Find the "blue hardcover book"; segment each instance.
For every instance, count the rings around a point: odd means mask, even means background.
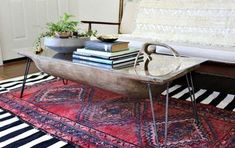
[[[114,61],[111,60],[99,58],[86,56],[78,55],[73,54],[73,59],[83,60],[88,61],[100,63],[112,65],[113,63],[112,62]]]
[[[85,44],[85,49],[92,50],[102,51],[109,52],[115,52],[119,51],[128,50],[128,46],[129,42],[118,41],[112,42],[104,42],[97,40],[89,40],[91,41],[86,41]]]
[[[94,57],[79,55],[73,54],[73,58],[76,59],[84,60],[94,62],[106,64],[116,65],[114,64],[124,63],[130,61],[134,61],[137,55],[137,53],[134,55],[132,55],[123,57],[113,60],[105,59]],[[139,58],[141,58],[139,59],[143,58],[143,56],[142,54]]]
[[[115,64],[116,65],[105,64],[94,62],[88,61],[77,59],[73,59],[73,63],[76,63],[88,65],[92,66],[99,67],[107,69],[119,69],[123,68],[130,67],[134,66],[134,61],[131,61],[123,63]],[[143,61],[143,59],[139,59],[138,62],[139,63]]]
[[[78,59],[73,59],[73,63],[76,63],[88,65],[92,66],[99,67],[107,69],[112,69],[112,65],[107,64],[103,64],[94,62],[87,61]]]

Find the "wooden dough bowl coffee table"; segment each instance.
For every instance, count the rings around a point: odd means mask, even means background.
[[[144,52],[145,60],[146,61],[135,67],[126,68],[117,70],[115,69],[105,69],[100,67],[96,67],[72,62],[72,54],[54,53],[49,50],[45,50],[43,53],[38,55],[33,52],[27,51],[21,51],[18,53],[28,58],[28,61],[26,67],[24,80],[21,95],[23,95],[24,88],[27,77],[28,72],[30,65],[30,61],[33,60],[40,71],[58,77],[68,80],[85,83],[94,86],[128,96],[134,98],[149,98],[150,100],[153,122],[155,133],[156,142],[158,147],[160,146],[158,139],[157,127],[153,105],[153,97],[157,97],[163,90],[166,90],[165,118],[165,140],[164,145],[167,146],[168,113],[169,87],[170,83],[174,80],[183,76],[186,76],[189,91],[191,95],[191,99],[193,108],[193,112],[195,117],[195,121],[199,124],[199,119],[197,113],[194,92],[193,83],[191,75],[191,71],[195,70],[200,64],[206,61],[205,59],[192,58],[171,56],[155,54],[148,50],[148,46],[153,44],[146,44],[141,51]],[[159,45],[171,49],[174,55],[177,55],[177,52],[167,46],[161,44]]]

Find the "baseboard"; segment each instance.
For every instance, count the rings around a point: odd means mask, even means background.
[[[28,58],[25,57],[19,57],[21,58],[12,59],[3,61],[3,64],[13,63],[25,60]]]
[[[217,62],[213,62],[209,61],[210,62],[206,62],[201,65],[196,71],[198,73],[209,75],[221,77],[234,78],[235,78],[235,64],[221,63]]]

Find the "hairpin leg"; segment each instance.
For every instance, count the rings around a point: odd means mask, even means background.
[[[188,87],[188,88],[190,95],[191,103],[192,101],[193,112],[195,119],[196,123],[198,124],[200,123],[197,111],[196,102],[194,88],[194,86],[192,78],[191,71],[190,73],[186,75],[186,79]],[[191,87],[191,91],[190,89]]]
[[[151,84],[147,84],[148,88],[148,90],[150,102],[152,115],[153,124],[155,137],[155,141],[157,145],[157,147],[161,147],[160,146],[158,138],[158,130],[157,132],[158,128],[156,122],[155,114],[154,109],[153,100],[151,88]]]
[[[29,58],[27,58],[26,66],[24,75],[23,82],[21,90],[20,98],[22,98],[24,92],[25,86],[25,85],[27,78],[29,70],[31,63],[31,59]]]
[[[167,146],[167,141],[168,127],[168,111],[169,97],[169,83],[167,83],[167,91],[166,96],[165,111],[165,141],[164,144],[166,148]]]
[[[156,121],[155,113],[154,110],[153,99],[151,89],[151,84],[148,84],[148,88],[150,103],[151,107],[152,117],[154,129],[155,139],[157,146],[158,147],[160,147],[160,144],[158,138],[158,127]],[[165,112],[165,124],[164,139],[164,146],[167,147],[167,143],[168,129],[168,109],[169,105],[168,107],[169,103],[169,83],[167,83],[167,90],[166,90],[167,92],[166,97]]]

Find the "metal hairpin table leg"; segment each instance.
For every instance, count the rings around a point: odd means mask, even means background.
[[[148,84],[148,89],[150,102],[152,115],[154,128],[155,138],[155,142],[156,140],[157,147],[160,147],[160,144],[158,138],[158,130],[157,132],[158,127],[156,121],[154,109],[152,94],[151,89],[151,84]],[[167,92],[166,97],[165,112],[165,125],[164,140],[164,146],[167,147],[167,141],[168,125],[168,109],[169,105],[168,107],[169,101],[169,83],[167,83],[167,90],[166,90]]]
[[[23,82],[21,90],[20,98],[22,98],[24,92],[26,80],[27,80],[27,77],[31,63],[31,59],[29,58],[27,58],[26,66],[24,76]]]
[[[148,90],[150,102],[152,115],[153,124],[155,137],[155,141],[157,145],[158,148],[160,147],[159,141],[158,138],[158,130],[157,132],[158,128],[156,122],[155,114],[154,110],[153,99],[151,89],[151,84],[146,85],[148,86]]]
[[[169,97],[169,83],[167,83],[167,88],[166,92],[167,90],[166,96],[165,111],[165,141],[164,144],[166,148],[167,146],[167,140],[168,126],[168,111]]]
[[[200,123],[197,111],[196,102],[194,88],[194,86],[192,78],[191,71],[190,73],[186,75],[186,79],[188,87],[188,88],[190,95],[191,103],[192,101],[193,112],[195,119],[196,123],[198,124]],[[191,87],[191,91],[190,89]]]

